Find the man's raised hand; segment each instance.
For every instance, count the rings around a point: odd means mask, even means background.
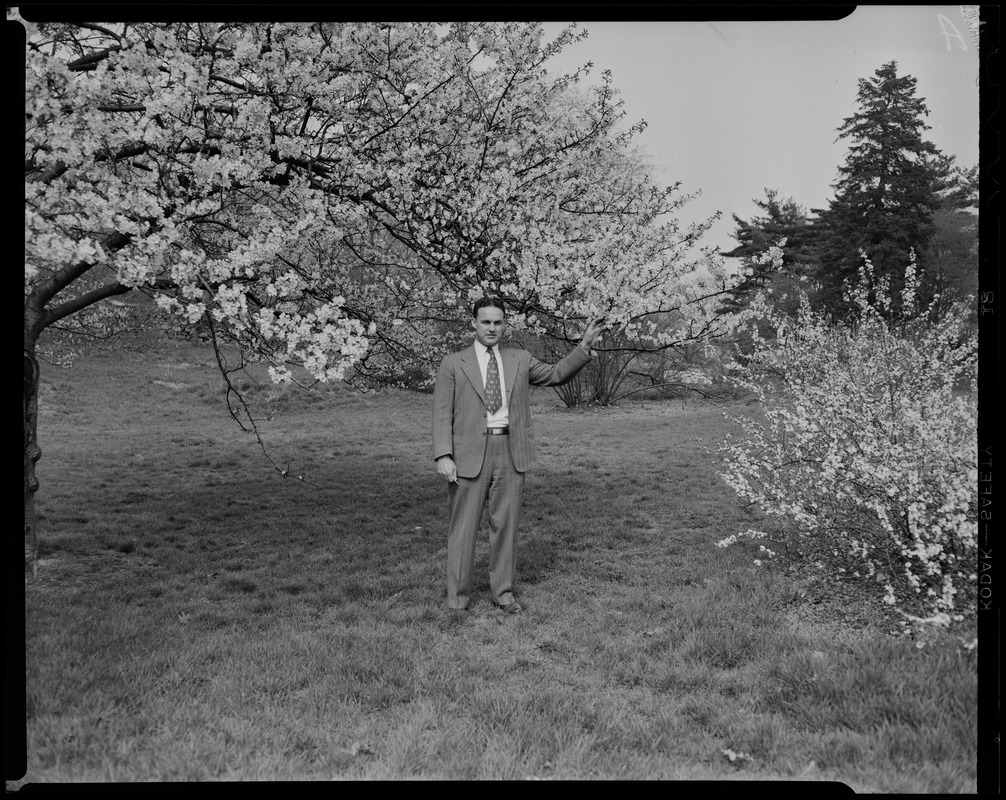
[[[583,347],[589,350],[600,337],[603,332],[610,329],[611,325],[607,323],[605,317],[599,317],[591,320],[581,340]]]

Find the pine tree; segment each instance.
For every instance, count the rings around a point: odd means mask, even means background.
[[[733,214],[736,227],[733,237],[739,244],[723,256],[741,259],[745,279],[727,294],[720,307],[723,312],[737,311],[745,307],[757,290],[770,288],[774,296],[781,297],[791,287],[806,280],[809,255],[807,247],[809,224],[807,211],[792,198],[780,199],[778,190],[765,188],[765,200],[752,199],[763,214],[746,221]],[[777,270],[770,264],[758,264],[758,257],[784,239],[782,264]]]
[[[839,178],[833,186],[836,192],[827,209],[812,209],[818,216],[814,224],[814,248],[817,264],[816,277],[822,288],[820,299],[826,309],[841,317],[847,309],[842,297],[844,282],[855,283],[862,262],[861,249],[872,260],[877,276],[886,276],[897,291],[910,251],[915,250],[921,271],[925,274],[925,253],[934,232],[933,213],[941,205],[940,152],[922,136],[929,127],[922,119],[929,114],[923,98],[916,97],[916,78],[898,75],[895,61],[880,66],[873,78],[858,80],[857,113],[843,121],[837,138],[851,141],[845,164],[839,167]]]
[[[954,156],[941,156],[932,163],[938,175],[938,194],[942,202],[933,215],[934,233],[923,256],[926,265],[925,286],[929,295],[940,294],[937,313],[941,315],[953,302],[963,300],[969,295],[977,294],[978,287],[978,182],[977,165],[964,169],[954,164]]]

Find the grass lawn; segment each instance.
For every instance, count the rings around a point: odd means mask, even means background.
[[[181,344],[152,356],[126,352],[90,357],[69,370],[44,369],[40,406],[39,562],[27,572],[28,772],[24,782],[387,779],[658,779],[836,780],[860,791],[919,793],[976,791],[976,654],[949,637],[917,649],[858,597],[754,567],[752,551],[715,548],[715,541],[755,524],[717,477],[711,449],[728,428],[720,405],[680,401],[627,403],[621,408],[567,412],[550,389],[533,395],[539,462],[527,482],[516,592],[527,613],[505,618],[489,603],[485,533],[479,543],[474,611],[460,622],[445,613],[446,491],[430,461],[429,396],[396,391],[359,395],[337,385],[312,392],[248,386],[261,408],[277,412],[261,426],[273,460],[305,480],[281,477],[225,412],[209,350]]]

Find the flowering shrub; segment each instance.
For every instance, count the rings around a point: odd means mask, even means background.
[[[759,541],[762,558],[769,559],[781,552],[822,573],[877,580],[886,592],[884,600],[909,616],[921,613],[931,619],[961,618],[974,604],[977,510],[972,490],[977,480],[976,408],[977,339],[967,326],[968,309],[960,303],[936,324],[933,304],[919,310],[914,256],[906,271],[905,289],[894,299],[887,281],[875,279],[871,262],[865,260],[858,285],[847,293],[856,310],[852,327],[835,326],[802,299],[796,319],[780,314],[759,297],[745,316],[771,323],[776,338],[769,343],[755,331],[755,352],[745,365],[735,364],[736,380],[758,398],[764,410],[764,422],[728,414],[744,430],[741,438],[728,437],[719,449],[724,457],[723,479],[738,495],[767,514],[788,520],[795,535],[787,538],[752,529],[718,542],[723,548],[741,540]]]

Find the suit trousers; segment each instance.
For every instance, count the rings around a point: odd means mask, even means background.
[[[493,600],[496,604],[505,606],[514,600],[513,592],[517,535],[521,515],[524,475],[513,467],[507,436],[489,436],[481,472],[474,478],[458,478],[457,483],[448,484],[449,518],[448,543],[448,607],[465,609],[471,599],[477,535],[484,509],[488,506],[490,560],[489,565],[490,588]]]

